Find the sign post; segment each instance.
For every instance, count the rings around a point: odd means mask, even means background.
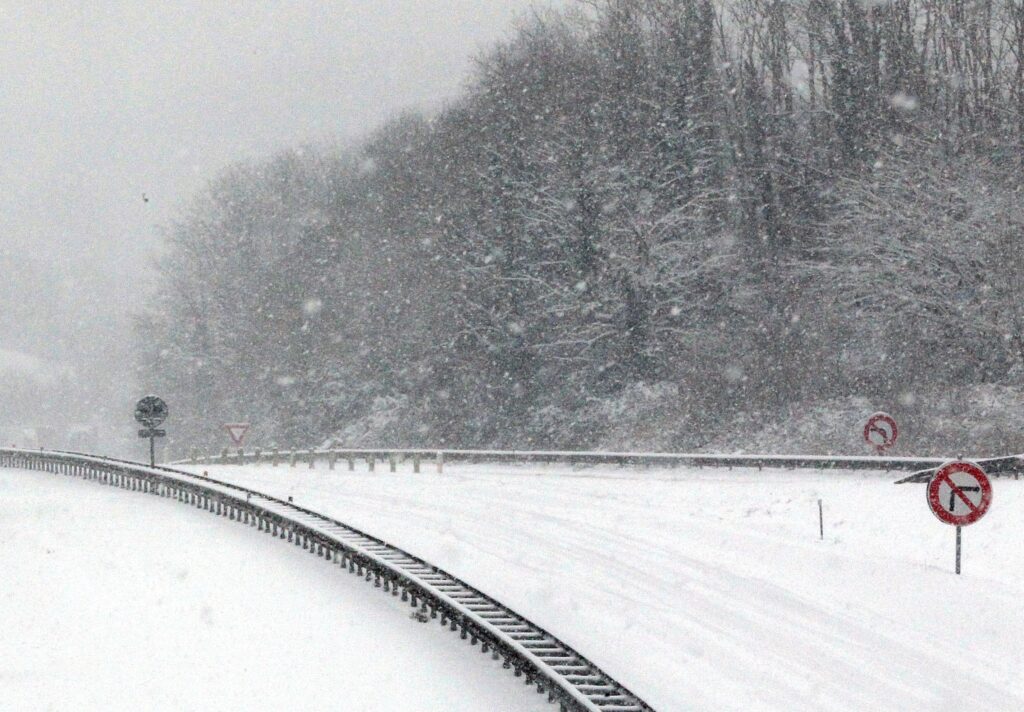
[[[979,520],[987,513],[992,501],[992,489],[990,481],[982,469],[974,463],[963,461],[954,461],[942,466],[927,484],[927,499],[930,509],[940,521],[956,527],[956,548],[955,571],[958,576],[961,572],[962,528]]]
[[[168,417],[169,410],[165,402],[160,398],[154,395],[148,395],[137,402],[135,409],[135,420],[143,426],[138,432],[139,438],[149,438],[150,452],[150,467],[155,466],[155,438],[167,436],[166,430],[157,429]]]
[[[878,455],[883,455],[885,451],[894,446],[899,434],[899,430],[896,421],[889,414],[882,412],[877,412],[870,417],[864,427],[863,436],[866,443],[874,448]]]
[[[957,524],[956,529],[956,549],[955,572],[959,576],[961,572],[961,556],[962,526]]]

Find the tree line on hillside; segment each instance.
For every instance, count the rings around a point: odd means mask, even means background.
[[[175,403],[180,432],[190,444],[213,445],[220,421],[250,419],[263,443],[552,447],[597,447],[623,423],[634,423],[632,446],[669,431],[673,448],[700,448],[738,417],[853,395],[885,401],[943,386],[1013,382],[1024,361],[1022,168],[1024,163],[1024,0],[733,0],[592,0],[569,12],[535,14],[507,41],[483,55],[463,95],[435,115],[400,115],[360,144],[342,149],[307,148],[227,169],[167,230],[167,252],[158,265],[159,286],[141,322],[144,381]]]

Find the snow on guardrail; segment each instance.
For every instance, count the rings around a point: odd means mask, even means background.
[[[301,462],[313,468],[321,460],[333,471],[339,461],[347,462],[349,470],[354,470],[356,460],[364,460],[372,471],[378,461],[388,463],[391,471],[395,471],[398,463],[412,461],[414,472],[420,472],[423,464],[434,463],[441,472],[445,463],[558,464],[574,466],[597,465],[613,465],[627,467],[678,467],[763,468],[905,472],[912,473],[895,484],[927,482],[931,475],[945,463],[958,458],[912,457],[879,457],[791,455],[727,455],[692,453],[647,453],[625,452],[477,450],[383,449],[355,449],[351,448],[273,450],[256,449],[249,452],[223,450],[219,455],[203,456],[193,453],[191,458],[170,464],[287,464],[294,466]],[[974,460],[991,476],[1020,478],[1024,471],[1024,454]]]
[[[203,456],[193,453],[191,458],[172,464],[288,464],[326,462],[332,469],[338,461],[348,461],[351,470],[354,460],[364,460],[372,466],[379,462],[393,463],[411,460],[418,471],[420,464],[435,463],[440,468],[446,463],[464,462],[477,463],[523,463],[585,465],[612,465],[632,467],[714,467],[806,469],[833,469],[912,472],[938,467],[951,458],[826,456],[800,455],[726,455],[695,453],[654,453],[618,452],[427,449],[359,449],[351,448],[274,450],[235,451],[223,450],[219,454]]]
[[[253,490],[165,467],[152,467],[113,459],[58,452],[0,449],[0,466],[83,478],[137,492],[172,498],[282,538],[361,577],[415,607],[423,620],[436,619],[497,660],[503,659],[504,666],[559,706],[562,712],[654,712],[650,706],[578,652],[542,628],[459,579],[421,559],[368,534],[317,513]]]

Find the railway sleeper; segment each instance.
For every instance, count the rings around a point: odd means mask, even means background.
[[[573,674],[582,674],[590,672],[589,668],[582,666],[574,666],[568,667],[561,664],[556,664],[548,666],[562,677],[567,677]]]
[[[621,696],[621,691],[615,686],[608,684],[599,685],[595,684],[589,685],[575,685],[574,687],[580,692],[586,695],[602,695],[606,697],[614,694]]]
[[[571,653],[564,651],[547,651],[543,652],[534,652],[533,654],[549,665],[557,664],[566,660],[576,659],[575,656]]]
[[[513,633],[509,636],[518,643],[521,643],[527,641],[540,641],[545,640],[545,635],[538,633],[529,634],[517,633]]]
[[[575,686],[579,685],[594,684],[607,681],[604,676],[590,674],[592,675],[566,675],[562,677]]]

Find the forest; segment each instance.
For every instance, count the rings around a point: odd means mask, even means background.
[[[470,447],[863,452],[857,428],[872,410],[889,410],[905,425],[906,452],[1024,449],[1024,288],[1019,277],[1024,266],[1024,0],[589,0],[564,11],[538,11],[523,19],[505,42],[482,53],[461,95],[437,111],[399,115],[357,143],[306,147],[228,167],[167,228],[152,297],[136,324],[138,380],[171,403],[176,447],[220,448],[222,422],[251,420],[255,445]]]

